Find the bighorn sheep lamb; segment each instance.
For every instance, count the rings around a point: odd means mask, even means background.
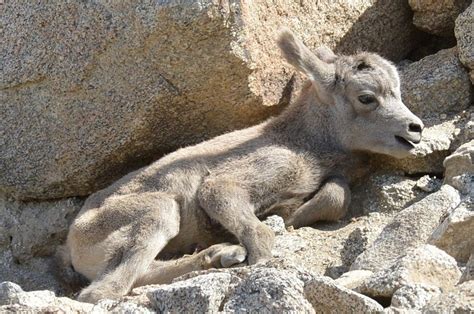
[[[245,261],[252,265],[270,258],[275,234],[258,219],[277,212],[284,218],[286,224],[298,227],[312,224],[319,220],[337,220],[345,215],[350,199],[350,176],[356,167],[361,167],[360,156],[365,152],[381,153],[397,157],[406,157],[421,139],[423,123],[402,103],[399,78],[396,68],[388,61],[375,54],[365,52],[350,56],[338,56],[325,46],[312,52],[287,29],[280,33],[278,44],[288,62],[309,78],[297,99],[280,115],[255,126],[223,135],[196,145],[178,150],[145,167],[127,175],[110,186],[91,195],[87,200],[70,228],[66,244],[61,249],[63,261],[92,282],[77,298],[82,301],[93,302],[103,298],[120,297],[136,286],[170,282],[173,278],[188,272],[213,267],[226,267]],[[196,247],[206,248],[194,255]],[[177,259],[170,259],[171,256],[183,256]]]

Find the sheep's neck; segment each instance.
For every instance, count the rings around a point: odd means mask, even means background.
[[[269,122],[268,129],[275,134],[281,141],[285,141],[290,145],[297,146],[303,149],[319,155],[326,154],[333,154],[336,152],[344,152],[337,138],[335,130],[337,126],[334,125],[333,113],[330,106],[318,103],[320,101],[314,87],[307,83],[301,92],[297,100],[293,103],[279,116]]]

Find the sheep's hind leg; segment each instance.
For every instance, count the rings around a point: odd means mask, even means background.
[[[106,210],[110,215],[115,215],[115,218],[111,216],[110,219],[118,219],[117,215],[125,212],[130,213],[123,218],[129,221],[123,227],[125,231],[119,236],[125,244],[112,252],[106,268],[88,287],[81,291],[78,300],[93,303],[105,298],[114,299],[127,294],[134,285],[136,281],[149,267],[159,252],[165,247],[168,242],[179,233],[179,205],[174,199],[163,193],[156,192],[125,196],[109,202],[107,206],[116,206],[117,210]]]
[[[351,195],[349,186],[344,179],[337,177],[330,177],[315,195],[312,199],[309,200],[296,210],[286,221],[286,225],[291,225],[297,228],[310,225],[318,221],[336,221],[342,218],[347,212],[350,201]]]
[[[201,206],[211,218],[219,222],[225,228],[236,236],[240,243],[244,246],[247,251],[247,258],[250,265],[267,260],[272,257],[271,251],[273,247],[275,237],[274,232],[257,218],[254,212],[254,207],[250,200],[248,192],[237,183],[232,181],[221,179],[210,179],[203,183],[199,191],[199,201]]]
[[[175,260],[163,261],[156,260],[151,263],[146,273],[143,274],[136,282],[135,287],[152,284],[165,284],[169,283],[175,278],[190,272],[195,271],[203,270],[211,268],[226,268],[243,262],[246,257],[246,250],[241,246],[228,243],[223,243],[214,245],[198,253],[191,255],[187,255],[181,258]]]

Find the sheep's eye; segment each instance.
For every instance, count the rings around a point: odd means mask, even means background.
[[[368,94],[366,94],[358,97],[358,100],[363,104],[370,104],[376,101],[376,98],[372,95]]]

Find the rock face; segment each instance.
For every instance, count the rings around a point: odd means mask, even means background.
[[[29,2],[21,5],[10,1],[4,3],[0,14],[0,28],[2,32],[0,80],[1,123],[0,128],[0,190],[20,199],[46,199],[90,194],[128,172],[180,146],[190,144],[226,131],[254,124],[279,110],[278,104],[287,104],[292,87],[291,73],[283,61],[274,42],[276,32],[281,25],[286,25],[301,33],[309,46],[325,44],[344,53],[366,48],[396,60],[407,54],[416,43],[414,27],[409,26],[411,14],[408,4],[401,2],[367,0],[350,3],[327,1],[293,3],[278,1],[270,6],[264,1],[232,2],[186,0],[140,3],[125,1],[118,4],[110,1],[70,2],[59,5]]]
[[[469,0],[445,0],[441,1],[423,0],[408,0],[409,3],[414,12],[413,20],[413,24],[423,31],[436,35],[443,36],[452,36],[456,17],[472,2]]]
[[[422,116],[426,116],[435,113],[437,114],[451,112],[455,112],[467,108],[472,102],[472,87],[469,79],[469,75],[458,58],[459,53],[457,48],[442,50],[435,54],[426,57],[405,67],[401,72],[402,96],[404,102],[414,113]]]
[[[471,81],[474,85],[474,52],[472,48],[474,44],[474,4],[471,4],[463,13],[458,16],[455,23],[455,34],[457,42],[459,53],[459,57],[461,61],[465,66],[471,70],[470,73]]]
[[[375,271],[383,269],[391,265],[398,257],[409,249],[425,243],[439,223],[441,217],[454,208],[460,203],[460,196],[458,191],[449,185],[445,185],[438,191],[429,195],[422,200],[408,207],[397,214],[394,218],[382,231],[378,237],[369,248],[359,255],[352,265],[351,270],[363,269]]]

